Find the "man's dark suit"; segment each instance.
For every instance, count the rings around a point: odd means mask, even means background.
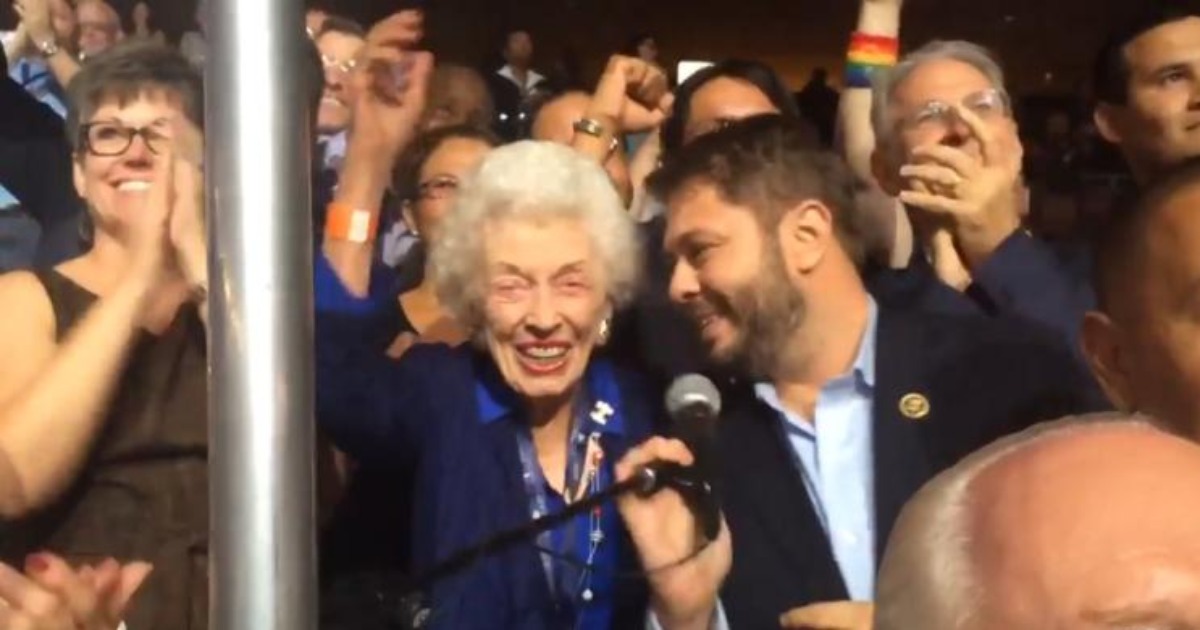
[[[84,205],[77,195],[72,181],[72,155],[64,130],[63,121],[46,106],[39,102],[6,75],[0,73],[0,183],[20,201],[21,209],[38,222],[41,234],[33,263],[40,267],[49,267],[81,253],[80,223],[84,216]]]
[[[975,283],[964,295],[941,282],[918,251],[905,269],[883,269],[873,265],[864,270],[864,284],[880,306],[942,314],[1024,318],[1058,334],[1073,352],[1079,366],[1085,365],[1078,347],[1080,322],[1094,301],[1089,284],[1075,281],[1046,244],[1020,231],[1010,236],[976,272]],[[667,221],[660,216],[638,227],[646,256],[644,287],[631,310],[617,320],[616,355],[665,380],[683,373],[699,371],[705,367],[704,352],[693,325],[687,317],[669,304],[668,289],[672,270],[662,251]],[[1092,395],[1100,396],[1093,381]]]
[[[1022,231],[1016,231],[1002,242],[987,260],[972,272],[973,284],[963,293],[957,292],[939,280],[921,252],[916,252],[905,269],[882,269],[872,265],[864,273],[864,279],[870,292],[881,305],[902,308],[914,308],[933,313],[954,314],[974,313],[989,316],[1019,316],[1039,324],[1059,334],[1067,343],[1082,365],[1083,360],[1079,345],[1081,324],[1085,312],[1094,306],[1094,298],[1089,279],[1076,277],[1070,268],[1059,259],[1049,244]]]
[[[1061,341],[1037,326],[1005,319],[918,314],[881,307],[876,343],[876,378],[873,409],[873,429],[877,559],[881,553],[900,509],[925,481],[985,444],[1037,422],[1089,410],[1093,405],[1087,380]],[[784,437],[776,412],[756,399],[749,384],[730,385],[718,433],[718,487],[734,543],[733,566],[721,597],[734,629],[778,628],[778,615],[805,604],[849,599],[828,540],[808,498],[793,452]],[[921,418],[906,417],[900,402],[909,396],[909,416],[920,416],[920,401],[913,394],[923,397],[929,414]]]

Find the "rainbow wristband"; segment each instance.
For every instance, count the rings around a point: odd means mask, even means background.
[[[855,31],[852,35],[847,57],[847,64],[845,74],[846,88],[870,88],[872,84],[872,75],[878,71],[890,68],[896,64],[899,51],[899,43],[897,38],[872,35]]]

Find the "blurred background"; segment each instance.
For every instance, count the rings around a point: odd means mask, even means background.
[[[680,59],[717,59],[730,56],[757,58],[772,65],[798,90],[815,67],[828,67],[836,84],[847,36],[853,25],[859,3],[846,0],[309,0],[306,4],[368,23],[404,5],[428,5],[431,42],[451,60],[475,65],[491,63],[505,28],[527,28],[535,38],[537,67],[549,69],[560,63],[576,65],[582,82],[590,85],[607,56],[639,31],[654,34],[669,68]],[[903,33],[906,44],[938,36],[970,39],[994,48],[1007,65],[1014,91],[1023,94],[1069,95],[1077,93],[1088,76],[1092,55],[1106,32],[1138,6],[1134,0],[997,0],[989,3],[966,0],[908,0]],[[196,0],[147,0],[158,28],[175,40],[192,27]],[[124,17],[130,15],[134,0],[109,0]],[[16,20],[5,2],[0,27],[10,29]]]

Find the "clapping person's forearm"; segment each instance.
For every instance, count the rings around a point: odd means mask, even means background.
[[[354,113],[346,159],[335,200],[328,209],[323,252],[347,291],[358,297],[366,297],[369,292],[374,245],[382,203],[396,159],[417,134],[417,125],[424,111],[433,60],[429,53],[413,52],[423,33],[421,12],[404,11],[382,21],[372,28],[351,80],[351,89],[356,94]]]

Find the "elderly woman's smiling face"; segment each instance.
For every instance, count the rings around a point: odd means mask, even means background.
[[[485,224],[484,255],[486,274],[484,314],[485,338],[490,353],[506,381],[516,392],[530,399],[552,398],[568,394],[580,380],[611,313],[602,263],[583,220],[569,216],[549,216],[537,218],[508,218],[489,221]]]
[[[597,163],[568,147],[546,142],[523,141],[493,149],[464,181],[453,208],[445,217],[440,237],[432,243],[429,268],[440,302],[488,352],[509,387],[520,397],[555,415],[575,395],[596,345],[604,341],[607,319],[634,297],[641,265],[640,243],[635,227],[606,173]]]

